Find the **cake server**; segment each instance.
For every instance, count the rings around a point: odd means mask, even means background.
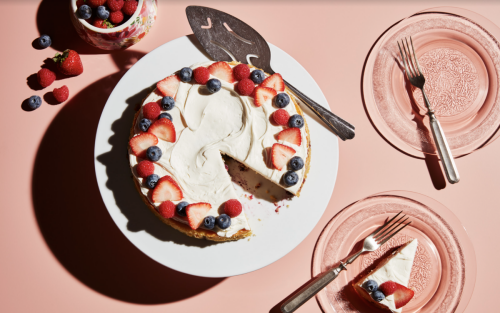
[[[250,26],[235,17],[221,11],[206,7],[198,6],[187,6],[186,11],[187,17],[191,27],[195,35],[207,53],[216,61],[237,61],[243,63],[252,65],[263,70],[271,75],[275,73],[272,69],[270,64],[271,58],[270,48],[264,38]],[[346,121],[324,108],[284,80],[285,84],[293,94],[310,108],[337,136],[343,140],[352,139],[355,135],[354,131],[355,127]]]

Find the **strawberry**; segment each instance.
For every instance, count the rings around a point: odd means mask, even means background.
[[[161,109],[160,105],[156,102],[150,102],[143,106],[143,114],[144,118],[146,118],[152,121],[156,119],[161,113]]]
[[[239,64],[233,68],[233,77],[238,81],[240,81],[246,78],[249,78],[250,76],[250,68],[245,64]]]
[[[116,12],[121,10],[124,4],[124,0],[107,0],[107,5],[111,12]]]
[[[77,0],[76,4],[77,6],[77,8],[79,8],[83,5],[85,4],[85,0]]]
[[[277,94],[275,90],[271,88],[266,87],[262,87],[258,86],[260,87],[255,88],[254,95],[254,102],[255,106],[259,107],[263,105],[267,100],[272,99]]]
[[[103,6],[106,2],[106,0],[86,0],[86,4],[93,8],[98,8],[96,7]]]
[[[280,144],[277,143],[272,146],[271,156],[271,160],[274,167],[278,170],[282,170],[283,166],[284,168],[288,162],[293,156],[296,152],[293,148]]]
[[[148,132],[153,134],[160,139],[161,139],[168,142],[175,142],[176,140],[176,134],[174,125],[169,119],[165,118],[162,118],[156,121],[149,127]]]
[[[158,210],[161,216],[168,219],[174,217],[176,209],[176,207],[174,203],[170,201],[163,201],[158,208]]]
[[[210,77],[210,73],[208,69],[200,66],[194,70],[193,71],[193,77],[196,82],[201,85],[205,85],[209,79]]]
[[[169,96],[173,98],[177,92],[180,82],[180,80],[178,76],[174,74],[162,80],[157,83],[157,88],[164,97]]]
[[[166,175],[158,180],[158,182],[153,190],[152,195],[152,199],[154,203],[161,202],[170,200],[173,201],[177,201],[182,199],[183,195],[182,191],[176,181],[170,176]]]
[[[269,87],[274,89],[279,92],[285,90],[285,85],[281,75],[277,73],[275,73],[264,80],[261,85],[263,87]]]
[[[137,9],[138,5],[138,2],[135,0],[126,0],[121,10],[122,10],[123,13],[130,16],[134,14]]]
[[[124,16],[122,12],[120,11],[116,11],[114,12],[110,12],[110,16],[109,18],[110,22],[116,25],[122,22],[124,18]]]
[[[59,103],[61,103],[67,100],[69,96],[69,90],[67,86],[65,85],[63,85],[63,86],[59,88],[55,88],[53,91],[53,94],[56,99]]]
[[[234,83],[235,81],[231,67],[225,62],[222,61],[214,63],[208,67],[210,74],[220,79],[230,83]]]
[[[137,173],[138,176],[142,178],[146,178],[151,175],[154,174],[154,163],[150,161],[146,160],[144,160],[139,163],[138,164],[136,169]]]
[[[277,140],[286,141],[293,144],[294,144],[298,146],[301,146],[301,136],[300,129],[298,128],[289,128],[280,132],[277,137],[279,139]]]
[[[188,220],[189,226],[193,229],[197,229],[203,222],[204,218],[208,212],[211,208],[211,205],[208,203],[194,203],[196,204],[191,204],[186,207],[186,212]]]
[[[388,281],[383,283],[379,286],[379,290],[384,293],[386,297],[394,294],[394,298],[396,309],[400,308],[407,304],[414,296],[414,291],[402,285],[392,281]]]
[[[287,126],[289,121],[290,117],[289,113],[285,110],[283,109],[279,109],[273,113],[272,117],[275,123],[282,126]]]
[[[255,86],[253,81],[247,78],[243,78],[236,86],[236,89],[240,95],[247,96],[251,95],[253,93]]]
[[[106,29],[108,28],[105,22],[105,20],[97,18],[95,18],[92,23],[92,25],[99,28]]]
[[[228,216],[232,218],[236,217],[241,214],[242,210],[242,206],[240,202],[236,199],[229,199],[231,200],[227,200],[224,205],[224,211]]]
[[[148,133],[143,133],[141,134],[136,136],[130,139],[129,144],[133,154],[137,156],[137,157],[144,158],[146,157],[146,151],[149,147],[157,145],[158,141],[158,139],[155,135]]]
[[[42,88],[43,87],[44,88],[49,86],[54,82],[56,78],[56,74],[55,73],[48,69],[43,68],[38,71],[37,76],[38,81]]]
[[[62,55],[57,53],[53,59],[55,63],[56,62],[58,70],[62,73],[69,76],[80,75],[83,71],[83,66],[80,57],[77,52],[68,49],[64,51]]]

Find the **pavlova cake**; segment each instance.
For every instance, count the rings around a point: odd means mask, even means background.
[[[186,67],[158,82],[156,88],[144,101],[140,110],[135,115],[129,142],[129,159],[136,186],[147,206],[165,223],[190,236],[218,241],[237,240],[251,235],[251,229],[225,166],[222,155],[229,156],[295,195],[299,196],[310,166],[310,141],[308,128],[302,112],[294,98],[287,89],[280,74],[269,75],[251,66],[234,62],[206,62]]]

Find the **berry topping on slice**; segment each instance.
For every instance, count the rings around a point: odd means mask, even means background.
[[[204,218],[203,225],[204,227],[208,229],[213,229],[215,226],[215,217],[213,216],[207,216]]]
[[[37,74],[37,78],[40,85],[40,86],[44,88],[49,86],[54,82],[56,78],[56,74],[50,70],[45,68],[43,68],[39,70]]]
[[[173,120],[172,116],[168,113],[164,112],[165,113],[161,113],[158,118],[159,119],[165,118],[171,120],[169,121],[173,121]]]
[[[150,189],[154,189],[156,186],[160,178],[159,175],[156,174],[152,174],[148,176],[147,177],[145,181],[145,185]]]
[[[174,217],[175,213],[175,209],[176,207],[174,203],[170,201],[164,201],[159,205],[158,210],[159,214],[164,218],[168,219]]]
[[[275,73],[264,80],[261,85],[263,87],[267,87],[272,88],[279,92],[280,92],[285,90],[285,85],[281,75],[277,73]]]
[[[274,102],[277,108],[283,108],[287,106],[290,102],[290,97],[285,93],[280,93],[274,98]]]
[[[83,71],[83,66],[79,54],[73,50],[68,49],[61,54],[57,53],[53,59],[55,63],[56,62],[58,70],[63,74],[70,76],[80,75]]]
[[[289,164],[289,168],[294,171],[297,171],[303,168],[304,166],[304,162],[302,158],[298,156],[296,156],[291,159],[290,160]]]
[[[160,139],[169,142],[175,142],[176,140],[176,134],[174,125],[169,119],[163,118],[159,119],[150,126],[148,132],[153,134]]]
[[[276,92],[273,88],[261,87],[259,86],[255,88],[254,95],[254,102],[255,106],[259,107],[263,105],[267,100],[272,99],[275,95],[276,97]]]
[[[206,86],[209,92],[213,94],[214,93],[218,92],[221,88],[222,87],[221,84],[220,80],[216,79],[211,79],[207,81]]]
[[[125,14],[130,16],[134,14],[137,9],[138,5],[138,2],[134,0],[128,0],[124,2],[124,4],[122,8],[122,12]]]
[[[304,120],[302,116],[298,114],[295,114],[290,117],[288,124],[289,127],[300,128],[302,128],[304,125]]]
[[[371,292],[372,292],[378,289],[378,283],[376,281],[372,280],[366,280],[362,285],[362,286],[366,291]]]
[[[386,298],[385,297],[384,293],[379,290],[376,290],[371,293],[371,297],[376,301],[379,302]]]
[[[272,146],[271,156],[271,160],[273,165],[276,169],[281,170],[285,167],[288,162],[293,156],[296,152],[293,148],[280,144],[276,143]]]
[[[148,118],[143,118],[139,123],[139,128],[144,132],[148,131],[148,130],[152,123],[151,120],[147,119]]]
[[[155,120],[161,113],[161,109],[160,105],[156,102],[148,102],[142,109],[144,118],[146,118],[150,120]]]
[[[247,64],[239,64],[233,68],[233,77],[238,81],[240,81],[246,78],[247,80],[250,76],[250,69]]]
[[[281,141],[286,141],[290,143],[294,144],[298,146],[301,146],[301,134],[299,129],[297,128],[289,128],[284,130],[283,130],[278,134],[277,139]]]
[[[180,70],[179,75],[180,80],[184,82],[190,82],[192,79],[193,73],[192,69],[188,67],[185,67]]]
[[[200,227],[203,222],[206,215],[211,208],[211,205],[208,203],[194,203],[196,204],[191,204],[186,207],[186,212],[188,220],[189,225],[192,229],[196,229]]]
[[[386,296],[394,295],[395,306],[397,310],[402,307],[408,303],[412,299],[414,295],[414,291],[402,285],[392,281],[388,281],[381,284],[378,289],[380,291]]]
[[[295,172],[291,171],[287,171],[283,176],[283,182],[285,185],[286,186],[290,187],[296,185],[298,181],[299,177],[298,176]]]
[[[250,79],[256,84],[261,84],[265,79],[266,78],[264,72],[260,70],[253,70],[250,75]]]
[[[177,183],[172,177],[167,175],[159,179],[157,184],[152,193],[152,200],[156,203],[170,200],[171,201],[177,201],[182,199],[183,195],[182,191]]]
[[[282,109],[278,109],[278,110],[274,112],[272,116],[275,123],[282,126],[287,126],[289,121],[290,117],[289,113],[286,110]]]
[[[216,223],[219,228],[224,229],[228,228],[231,224],[231,219],[228,215],[224,214],[220,214],[216,219]]]
[[[222,61],[214,63],[208,67],[210,74],[222,80],[230,83],[234,83],[235,81],[233,76],[233,72],[231,68],[226,62]]]
[[[228,216],[232,218],[236,217],[241,214],[242,210],[242,206],[240,202],[236,199],[231,199],[226,201],[224,207],[224,211]]]
[[[157,88],[164,97],[169,96],[173,98],[177,92],[180,82],[180,78],[176,75],[172,75],[170,76],[165,78],[157,83]]]
[[[161,101],[161,106],[163,110],[168,110],[166,111],[173,109],[175,106],[175,100],[170,96],[165,96],[167,97],[163,97]]]
[[[138,176],[142,178],[146,178],[151,175],[154,174],[154,163],[151,162],[147,160],[142,160],[144,161],[139,162],[136,169],[137,173]]]
[[[148,133],[143,133],[130,139],[129,143],[132,153],[138,157],[143,158],[147,157],[146,156],[146,152],[149,147],[154,146],[158,143],[158,139],[155,135]]]
[[[53,90],[53,94],[56,100],[60,103],[64,102],[65,101],[69,98],[69,90],[67,86],[65,85],[61,86],[63,87],[57,88],[56,88]]]
[[[210,73],[208,69],[204,67],[200,66],[193,71],[193,75],[195,82],[201,85],[205,85],[209,79],[210,77]]]
[[[116,24],[114,25],[121,23],[123,21],[124,17],[123,13],[120,11],[113,11],[115,12],[111,12],[110,15],[109,19],[111,23]]]
[[[107,0],[107,5],[111,12],[116,12],[121,10],[124,4],[124,0]]]
[[[186,210],[185,210],[189,203],[185,201],[184,201],[177,203],[176,209],[177,215],[184,217],[186,217]]]
[[[155,162],[159,160],[161,158],[162,154],[162,153],[161,149],[157,146],[150,146],[146,151],[146,155],[148,159]]]
[[[255,86],[253,81],[247,78],[243,78],[236,86],[236,89],[240,95],[247,96],[251,95],[254,90]]]

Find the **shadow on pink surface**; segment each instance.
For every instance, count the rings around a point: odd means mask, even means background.
[[[194,296],[220,283],[224,279],[202,278],[181,273],[160,265],[135,248],[122,234],[111,219],[101,198],[95,177],[94,162],[94,147],[95,135],[101,112],[111,91],[130,66],[145,54],[128,50],[110,54],[120,71],[93,83],[71,98],[64,106],[55,118],[44,135],[36,157],[32,182],[32,192],[35,214],[42,234],[49,247],[61,264],[73,275],[90,288],[109,297],[128,302],[146,304],[156,304],[174,302]],[[164,225],[145,207],[133,185],[127,159],[126,148],[130,126],[137,106],[146,94],[146,90],[128,99],[129,106],[121,118],[111,126],[115,133],[110,139],[113,145],[112,151],[99,157],[99,161],[105,164],[111,177],[108,185],[115,193],[117,203],[130,221],[128,227],[134,231],[147,231],[161,240],[173,240],[189,244],[204,244],[199,241],[187,237]]]

